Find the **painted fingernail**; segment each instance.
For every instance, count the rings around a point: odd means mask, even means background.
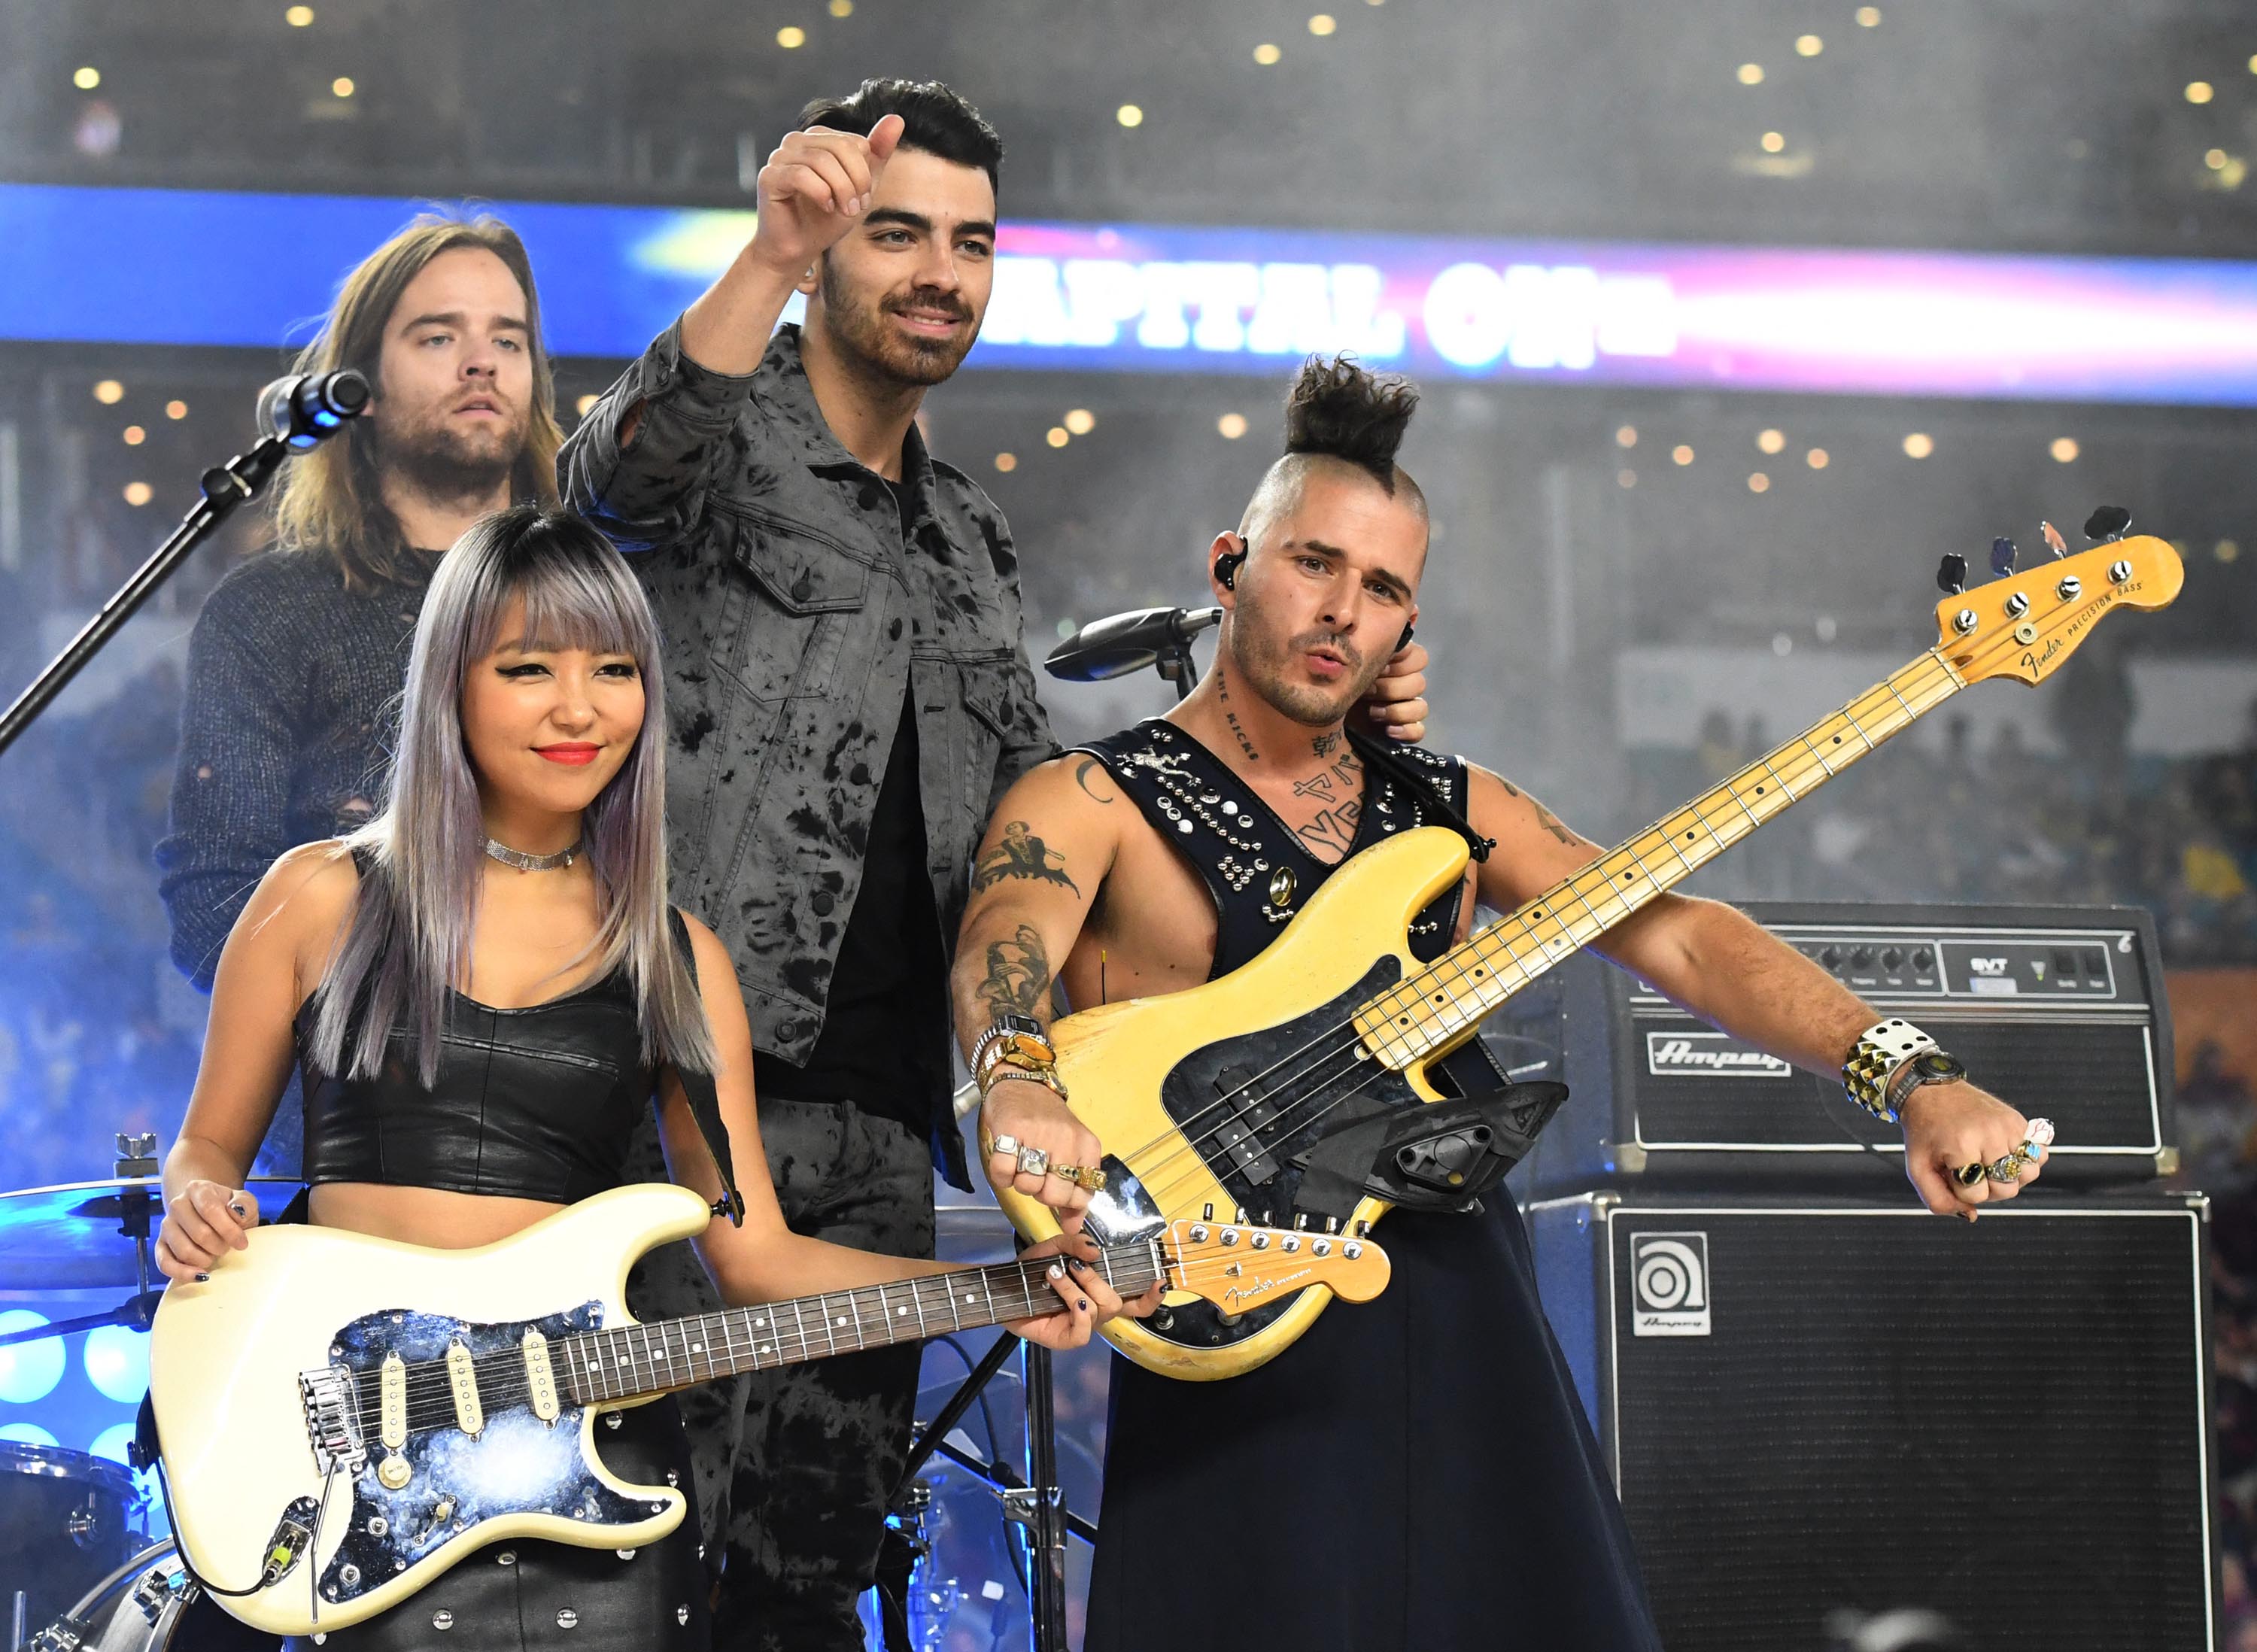
[[[229,1206],[230,1210],[239,1218],[247,1216],[247,1211],[242,1204],[231,1202]]]
[[[1065,1268],[1063,1264],[1053,1261],[1048,1271],[1049,1276],[1054,1279],[1065,1277]]]
[[[1080,1311],[1086,1312],[1090,1310],[1091,1304],[1086,1299],[1079,1301],[1078,1307]]]
[[[210,1276],[209,1272],[198,1272],[194,1276],[196,1282],[209,1282]]]

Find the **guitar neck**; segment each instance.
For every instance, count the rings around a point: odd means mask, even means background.
[[[1481,1020],[1516,992],[1683,879],[1966,686],[1939,649],[1929,651],[1803,734],[1782,745],[1517,910],[1481,929],[1435,963],[1364,1005],[1354,1021],[1364,1045],[1390,1069],[1410,1068],[1463,1043]]]
[[[576,1405],[631,1401],[739,1373],[1028,1318],[1055,1310],[1058,1299],[1046,1274],[1051,1258],[973,1267],[672,1320],[630,1324],[575,1334],[555,1345],[561,1384]],[[1166,1276],[1161,1243],[1157,1240],[1101,1250],[1093,1266],[1123,1298],[1137,1295]]]

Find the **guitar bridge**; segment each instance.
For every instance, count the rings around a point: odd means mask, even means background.
[[[1279,1165],[1260,1140],[1261,1128],[1276,1121],[1277,1105],[1256,1091],[1256,1075],[1245,1067],[1235,1065],[1223,1069],[1214,1079],[1214,1088],[1221,1098],[1218,1105],[1221,1119],[1204,1133],[1228,1161],[1253,1184],[1263,1184],[1277,1174]]]
[[[317,1469],[324,1474],[339,1468],[350,1476],[357,1476],[367,1462],[367,1454],[359,1421],[357,1390],[350,1373],[342,1366],[301,1373],[298,1379],[311,1448]]]

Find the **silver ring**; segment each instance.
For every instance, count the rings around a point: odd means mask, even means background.
[[[2021,1171],[2028,1162],[2018,1150],[1992,1162],[1986,1168],[1986,1175],[1991,1181],[2003,1184],[2011,1184],[2018,1182]]]
[[[988,1152],[991,1156],[997,1154],[1015,1157],[1020,1151],[1020,1144],[1015,1135],[1006,1133],[994,1136],[989,1142]]]
[[[1016,1162],[1019,1173],[1042,1177],[1047,1173],[1050,1161],[1047,1150],[1034,1147],[1020,1147],[1016,1152]]]

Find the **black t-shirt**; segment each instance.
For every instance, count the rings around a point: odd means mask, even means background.
[[[756,1049],[754,1077],[759,1095],[804,1101],[853,1101],[867,1113],[899,1120],[925,1138],[943,1105],[949,1077],[945,1042],[928,1049],[923,1029],[946,1027],[945,964],[927,858],[912,688],[904,697],[901,719],[881,785],[864,858],[862,879],[838,950],[822,1030],[803,1067]]]

